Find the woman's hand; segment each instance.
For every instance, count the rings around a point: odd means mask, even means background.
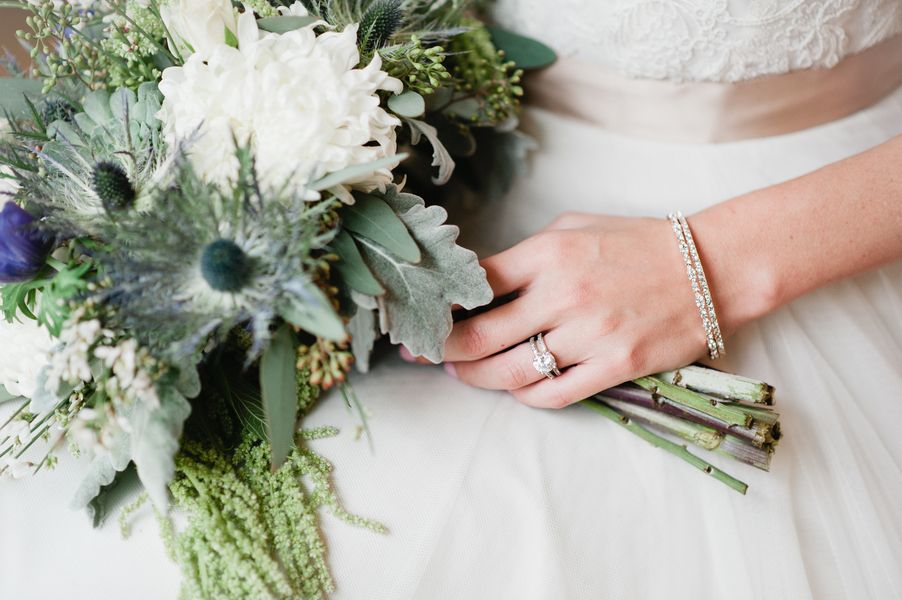
[[[482,262],[497,298],[517,291],[515,300],[456,324],[446,346],[446,368],[462,381],[481,388],[511,391],[522,403],[538,407],[559,408],[584,399],[607,388],[644,375],[685,365],[706,354],[705,336],[679,249],[669,222],[665,219],[625,218],[572,213],[563,215],[547,229],[522,243]],[[550,381],[532,367],[533,353],[526,340],[541,332],[563,375]],[[719,310],[720,325],[725,332],[739,324]],[[704,262],[704,248],[699,247]]]

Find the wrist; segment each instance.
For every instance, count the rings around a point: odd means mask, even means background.
[[[730,333],[776,309],[785,302],[784,288],[777,261],[771,259],[769,247],[758,234],[760,230],[755,223],[741,220],[735,206],[725,203],[707,209],[688,218],[707,277],[722,330],[726,333]]]

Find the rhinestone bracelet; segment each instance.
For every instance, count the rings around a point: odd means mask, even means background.
[[[726,353],[711,294],[698,252],[687,221],[680,211],[668,215],[682,255],[694,296],[696,305],[699,311],[704,329],[709,356],[713,360]]]

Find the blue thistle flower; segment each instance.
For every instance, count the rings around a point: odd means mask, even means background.
[[[33,227],[36,218],[13,202],[8,201],[0,212],[0,283],[9,283],[25,281],[34,277],[44,265],[51,246],[50,241]]]

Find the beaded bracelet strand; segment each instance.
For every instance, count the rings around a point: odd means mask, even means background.
[[[724,343],[715,310],[713,300],[699,255],[687,221],[681,212],[677,211],[668,215],[682,255],[696,303],[703,325],[709,356],[713,360],[718,358],[725,353]]]

